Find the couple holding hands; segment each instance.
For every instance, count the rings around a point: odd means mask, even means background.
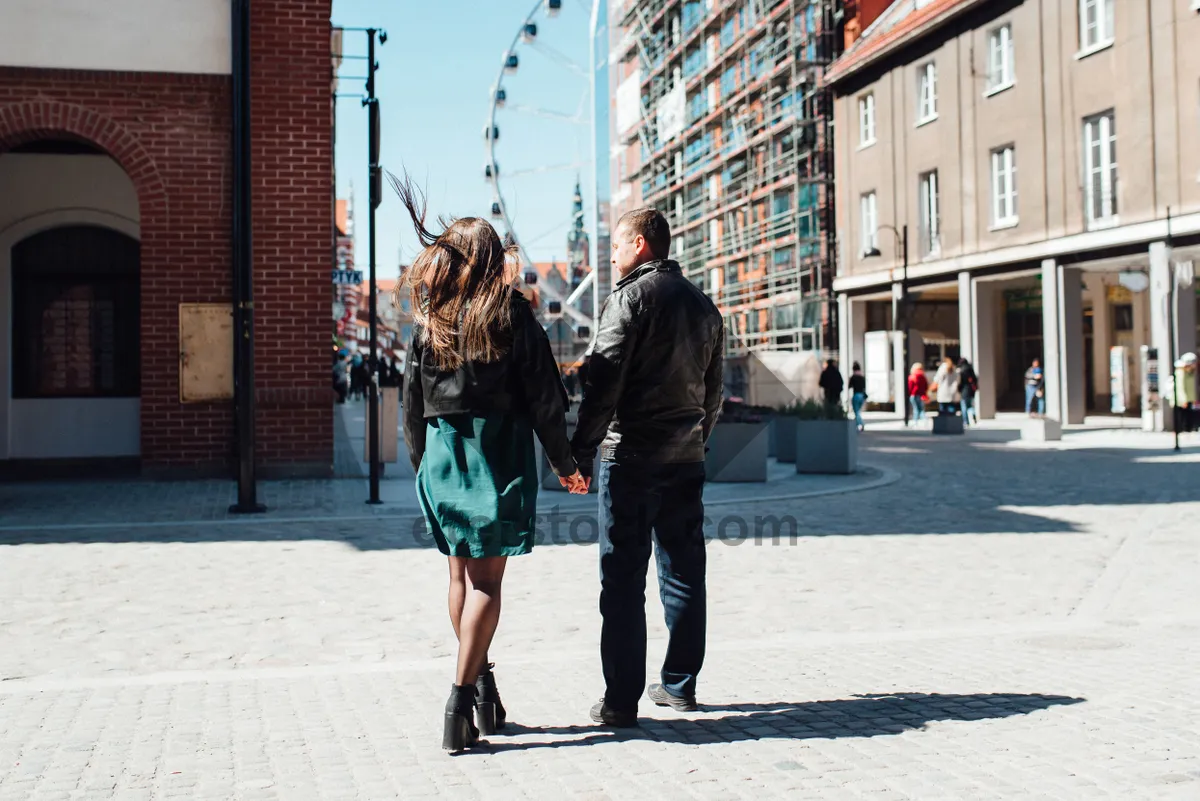
[[[514,288],[517,264],[489,222],[478,218],[455,219],[438,234],[426,228],[424,199],[407,180],[394,182],[424,248],[406,275],[416,324],[405,367],[403,427],[426,523],[449,564],[449,614],[459,645],[455,679],[445,710],[443,748],[457,752],[504,727],[506,715],[487,654],[498,624],[506,558],[531,552],[534,540],[538,478],[533,436],[539,439],[554,471],[571,493],[586,494],[594,477],[598,484],[604,698],[591,709],[592,720],[609,726],[635,726],[646,674],[645,580],[653,539],[669,640],[659,683],[649,686],[650,701],[683,711],[696,710],[696,678],[704,660],[706,617],[703,490],[705,443],[719,414],[722,398],[723,321],[715,305],[668,257],[671,231],[664,216],[651,208],[624,214],[612,234],[612,263],[619,281],[603,307],[596,337],[585,358],[584,393],[574,437],[566,437],[567,396],[549,341],[529,302]],[[601,459],[598,476],[590,475],[598,448]]]

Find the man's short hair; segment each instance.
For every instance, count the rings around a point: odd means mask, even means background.
[[[645,239],[652,255],[659,259],[666,259],[670,253],[671,234],[668,222],[663,214],[654,208],[647,207],[626,212],[618,221],[617,229],[624,228],[626,235],[632,238],[640,235]]]

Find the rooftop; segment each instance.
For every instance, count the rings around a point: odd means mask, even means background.
[[[827,69],[824,78],[826,85],[833,86],[868,67],[907,44],[917,40],[965,12],[983,4],[987,0],[899,0],[886,9],[862,34],[858,40]]]

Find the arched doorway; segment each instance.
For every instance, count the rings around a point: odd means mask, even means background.
[[[0,458],[16,461],[137,457],[141,452],[140,255],[137,195],[131,180],[110,156],[73,142],[40,141],[0,154],[0,182],[12,189],[0,211]]]

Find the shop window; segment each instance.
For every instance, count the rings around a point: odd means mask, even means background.
[[[91,226],[60,227],[34,235],[18,243],[12,251],[13,343],[13,398],[136,397],[140,394],[140,329],[139,242],[114,230]]]

